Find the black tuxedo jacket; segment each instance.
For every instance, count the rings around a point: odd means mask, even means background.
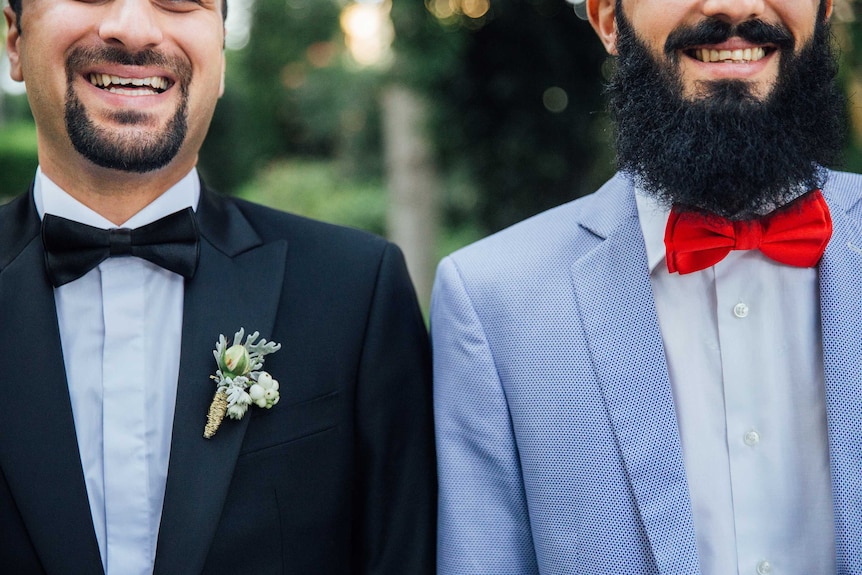
[[[436,492],[427,335],[399,249],[380,238],[203,192],[197,215],[201,233],[200,263],[195,277],[186,282],[180,369],[167,484],[155,563],[156,574],[433,574]],[[5,333],[0,378],[0,573],[67,575],[103,572],[87,499],[64,368],[52,288],[45,273],[39,221],[30,193],[0,208],[0,325]],[[252,408],[240,422],[226,419],[212,440],[201,436],[215,388],[209,376],[217,369],[211,352],[220,333],[230,337],[240,326],[282,344],[282,350],[267,358],[267,369],[281,382],[280,402],[270,410]]]

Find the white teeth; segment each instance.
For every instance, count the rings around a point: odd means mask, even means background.
[[[109,87],[116,88],[122,86],[134,86],[138,87],[147,86],[151,87],[157,90],[166,90],[168,87],[168,80],[163,77],[131,78],[125,78],[112,75],[96,73],[91,73],[89,77],[90,82],[94,85],[102,88]],[[152,90],[121,90],[114,93],[128,93],[135,92],[136,95],[145,95],[158,93]]]
[[[106,90],[112,93],[129,96],[139,96],[156,95],[159,93],[152,90],[128,89],[113,87],[111,87]]]
[[[709,49],[697,49],[692,52],[695,58],[703,62],[713,63],[718,62],[730,62],[741,63],[755,62],[765,57],[766,53],[764,48],[758,47],[751,49],[721,50]]]

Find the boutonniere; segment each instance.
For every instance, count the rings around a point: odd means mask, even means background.
[[[265,356],[279,350],[280,344],[262,339],[258,342],[259,332],[250,333],[243,342],[245,333],[242,327],[234,336],[230,347],[224,335],[220,335],[213,352],[218,369],[210,378],[216,382],[216,391],[207,415],[207,423],[204,430],[204,437],[208,439],[214,435],[226,415],[235,420],[241,419],[252,404],[269,409],[279,401],[279,384],[269,373],[262,371]]]

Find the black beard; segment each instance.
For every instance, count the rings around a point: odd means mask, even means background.
[[[108,47],[97,49],[75,49],[66,61],[67,85],[65,112],[65,125],[73,146],[77,152],[98,166],[127,172],[144,173],[163,168],[173,160],[186,138],[188,111],[188,86],[191,75],[190,65],[179,59],[170,59],[152,51],[130,54],[118,48]],[[155,65],[172,69],[177,75],[181,98],[179,106],[167,125],[163,133],[143,136],[121,137],[95,125],[73,89],[73,80],[77,71],[96,63],[113,63],[125,65]],[[146,121],[146,115],[135,110],[114,114],[113,121],[127,125],[134,125]]]
[[[616,125],[616,146],[619,169],[632,175],[637,184],[662,202],[737,220],[747,219],[770,211],[791,201],[804,191],[822,187],[826,177],[824,166],[833,165],[840,157],[845,135],[845,98],[836,85],[837,62],[832,49],[830,28],[825,18],[819,16],[812,39],[795,55],[789,31],[754,21],[735,28],[713,19],[697,27],[679,30],[670,35],[662,62],[657,62],[646,45],[639,39],[617,3],[618,65],[608,87],[610,114]],[[745,82],[737,80],[706,82],[699,86],[695,100],[685,98],[677,62],[677,50],[689,46],[719,43],[735,34],[758,44],[774,43],[781,52],[778,78],[770,94],[761,102]]]

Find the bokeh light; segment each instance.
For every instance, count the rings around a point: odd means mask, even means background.
[[[553,113],[560,113],[566,110],[568,106],[569,100],[567,92],[563,89],[557,86],[553,86],[546,89],[543,94],[543,104],[547,110]]]
[[[464,16],[472,20],[481,20],[488,14],[491,8],[490,0],[425,0],[425,5],[428,11],[432,13],[435,17],[444,22],[452,22],[459,16]]]
[[[353,3],[345,7],[341,13],[341,26],[345,36],[345,42],[354,60],[362,66],[373,66],[387,64],[391,57],[391,46],[395,35],[394,26],[390,17],[391,5],[391,0],[384,1]]]

